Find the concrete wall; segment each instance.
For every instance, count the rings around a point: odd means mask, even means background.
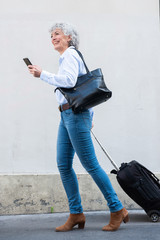
[[[0,176],[0,194],[1,198],[0,205],[0,211],[1,215],[16,214],[44,213],[65,212],[69,211],[68,206],[67,198],[62,185],[58,174],[50,175],[52,174],[42,175],[37,175],[10,175]],[[96,185],[88,174],[78,174],[78,179],[82,201],[82,204],[84,211],[109,210],[105,200],[100,191]],[[118,184],[115,175],[109,175],[111,181],[117,193],[119,198],[123,204],[127,209],[140,209],[140,207],[131,199],[127,196]],[[156,176],[160,177],[160,174]]]
[[[149,168],[154,172],[160,172],[159,158],[160,154],[159,144],[160,140],[160,129],[159,125],[160,117],[160,70],[159,4],[159,0],[87,0],[83,1],[63,0],[58,2],[53,0],[30,0],[26,1],[22,0],[6,0],[1,4],[0,13],[0,45],[1,49],[0,68],[0,107],[1,111],[0,124],[0,147],[1,165],[0,169],[1,179],[12,176],[16,180],[16,176],[31,175],[35,174],[45,176],[49,174],[58,174],[56,163],[56,140],[59,117],[58,107],[53,92],[53,87],[31,76],[22,60],[23,57],[29,57],[32,62],[51,72],[57,72],[59,55],[54,51],[50,41],[48,30],[55,21],[65,21],[73,23],[77,28],[80,34],[80,49],[83,53],[89,68],[93,69],[98,67],[102,68],[107,85],[113,92],[113,98],[106,103],[95,108],[94,125],[94,131],[102,144],[109,152],[118,165],[122,162],[136,159]],[[113,168],[95,142],[96,153],[103,168],[108,172]],[[78,174],[86,173],[75,156],[74,167]],[[17,190],[13,199],[22,199]],[[11,188],[5,184],[5,193]]]

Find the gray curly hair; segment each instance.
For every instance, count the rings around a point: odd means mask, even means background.
[[[74,46],[77,50],[79,46],[79,36],[75,28],[71,24],[67,23],[56,23],[50,28],[49,32],[51,33],[56,29],[61,29],[63,33],[67,36],[70,36],[71,37],[71,41],[69,42],[69,46]]]

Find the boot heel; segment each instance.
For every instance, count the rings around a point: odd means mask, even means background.
[[[80,229],[84,229],[85,225],[85,222],[81,222],[83,223],[78,223],[78,228]]]
[[[124,217],[123,222],[125,223],[129,222],[129,215],[128,214]]]

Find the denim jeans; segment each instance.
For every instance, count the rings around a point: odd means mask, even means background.
[[[61,119],[58,132],[57,147],[57,165],[59,170],[63,185],[67,195],[69,204],[70,213],[74,214],[83,212],[77,177],[73,168],[72,169],[73,160],[75,152],[80,160],[82,165],[91,176],[101,191],[107,201],[109,208],[111,212],[115,212],[121,210],[123,207],[116,194],[106,173],[101,167],[98,162],[95,152],[92,140],[90,131],[92,122],[89,111],[87,110],[78,114],[74,114],[70,108],[68,110],[61,112]]]

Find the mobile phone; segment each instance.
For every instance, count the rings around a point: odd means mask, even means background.
[[[23,58],[23,59],[27,66],[29,65],[33,65],[32,64],[28,58]]]

